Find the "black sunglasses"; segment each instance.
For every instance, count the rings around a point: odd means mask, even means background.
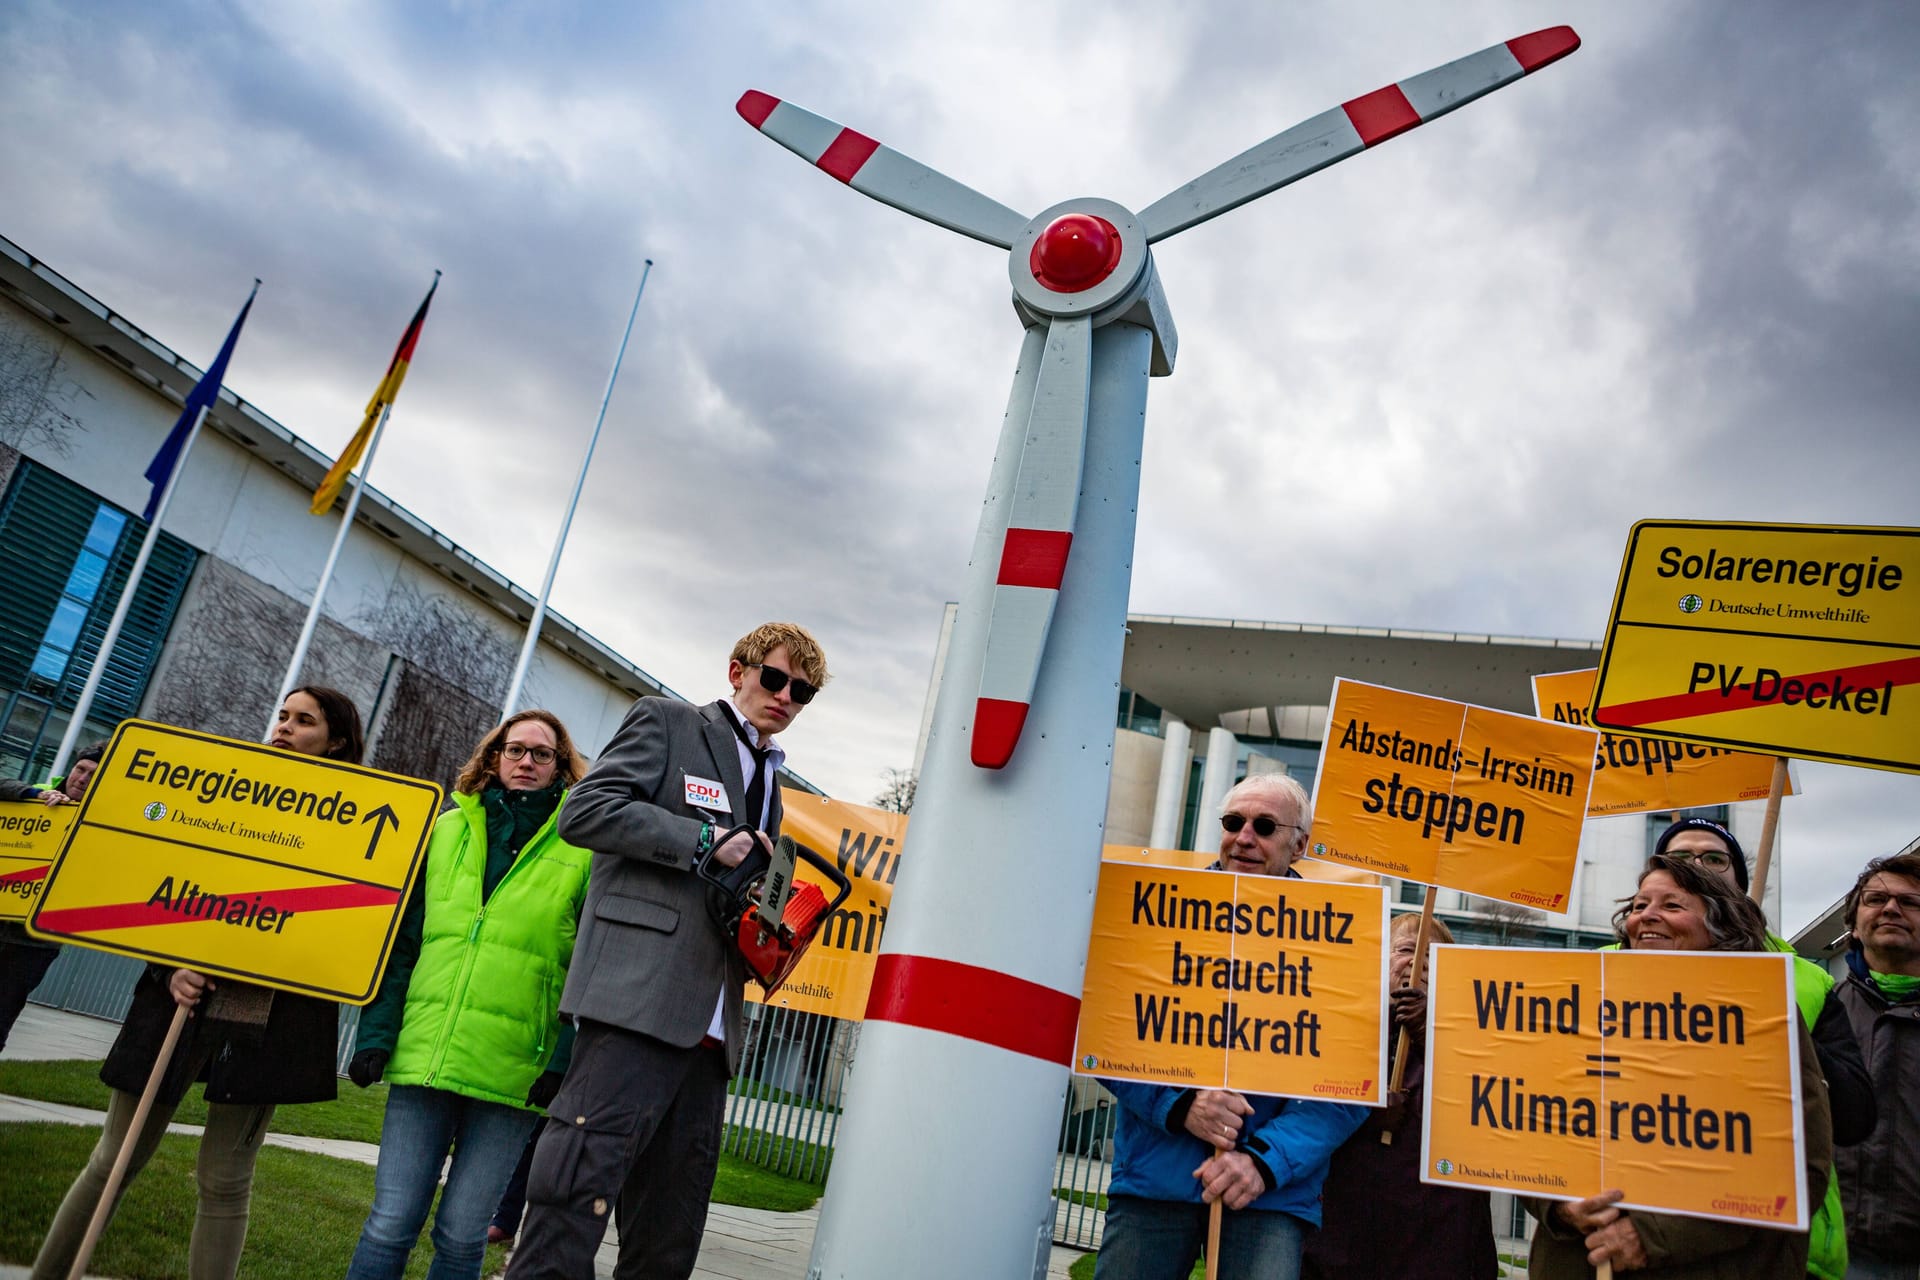
[[[1250,821],[1256,836],[1263,839],[1271,837],[1278,828],[1285,827],[1295,830],[1303,830],[1294,824],[1280,823],[1265,815],[1255,816],[1250,820],[1245,816],[1234,812],[1221,815],[1220,821],[1223,828],[1228,834],[1237,834]]]
[[[817,686],[799,677],[790,676],[787,672],[764,664],[755,664],[760,672],[759,681],[762,688],[768,692],[777,694],[791,683],[790,695],[793,702],[799,705],[808,705],[820,690]]]

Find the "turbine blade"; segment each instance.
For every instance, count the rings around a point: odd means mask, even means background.
[[[1571,27],[1561,26],[1518,37],[1355,99],[1294,126],[1222,164],[1149,206],[1138,216],[1150,243],[1169,237],[1396,136],[1508,84],[1577,50],[1581,41]]]
[[[1082,316],[1052,319],[1034,391],[993,595],[971,742],[971,760],[977,767],[999,769],[1009,761],[1027,718],[1072,539],[1084,462],[1091,360],[1091,321]]]
[[[735,104],[738,114],[762,133],[862,194],[922,219],[998,247],[1010,249],[1029,219],[960,183],[862,134],[757,90],[749,90]]]

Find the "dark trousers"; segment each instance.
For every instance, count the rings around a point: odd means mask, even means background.
[[[616,1280],[686,1280],[696,1264],[719,1154],[726,1096],[727,1070],[724,1050],[716,1047],[678,1048],[624,1029],[582,1019],[567,1075],[539,1138],[529,1178],[527,1217],[507,1270],[507,1280],[593,1280],[595,1255],[611,1215],[617,1212],[621,1230]]]
[[[517,1235],[525,1210],[532,1158],[539,1139],[539,1130],[538,1126],[529,1138],[492,1218],[490,1225],[511,1237]]]
[[[56,947],[7,942],[0,944],[0,1047],[4,1047],[12,1027],[24,1008],[32,991],[36,988],[58,956],[60,950]]]

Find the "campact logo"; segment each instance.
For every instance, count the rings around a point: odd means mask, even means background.
[[[1680,598],[1678,605],[1681,612],[1685,614],[1691,614],[1699,612],[1703,607],[1704,603],[1701,596],[1697,594],[1688,594]]]
[[[164,820],[169,812],[164,802],[156,801],[148,804],[142,811],[144,817],[149,821],[158,822]]]
[[[1356,1084],[1349,1082],[1323,1081],[1315,1084],[1312,1091],[1317,1095],[1325,1095],[1362,1098],[1371,1096],[1372,1078],[1368,1078]]]

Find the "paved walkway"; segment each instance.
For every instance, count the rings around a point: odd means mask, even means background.
[[[694,1280],[804,1280],[819,1211],[781,1213],[716,1204],[711,1207]],[[103,1059],[118,1029],[118,1024],[30,1004],[17,1022],[0,1057],[26,1060]],[[0,1123],[51,1122],[98,1126],[104,1122],[101,1112],[0,1095]],[[374,1164],[378,1149],[374,1144],[269,1133],[268,1144]],[[1053,1280],[1062,1280],[1079,1253],[1055,1246],[1047,1274]],[[616,1251],[610,1237],[596,1258],[596,1277],[612,1277]],[[0,1280],[25,1280],[29,1273],[26,1267],[0,1265]],[[196,1136],[200,1127],[173,1123],[168,1132]]]

